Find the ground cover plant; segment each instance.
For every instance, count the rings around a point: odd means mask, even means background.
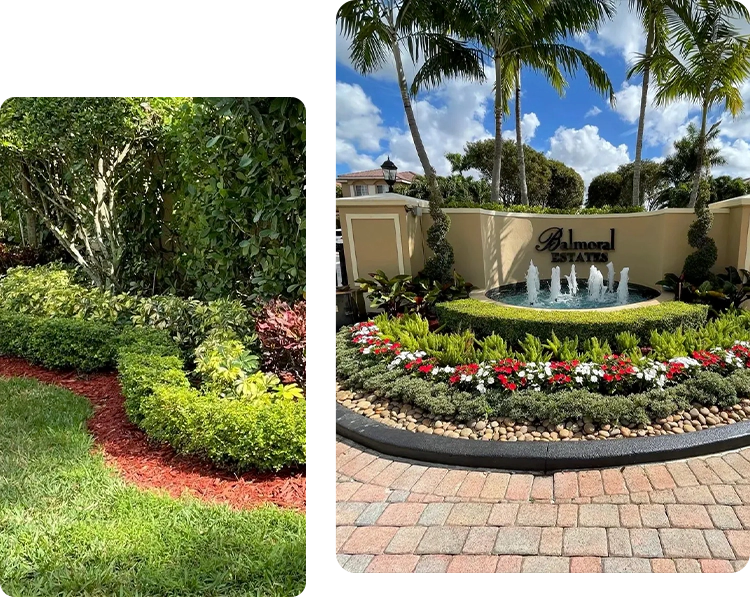
[[[92,440],[84,425],[92,410],[87,400],[70,392],[31,380],[0,380],[0,413],[5,431],[0,437],[0,579],[5,592],[21,597],[58,595],[96,596],[121,594],[160,597],[273,595],[296,596],[304,587],[305,553],[305,520],[302,514],[269,506],[243,512],[189,498],[176,500],[126,485],[93,449]]]

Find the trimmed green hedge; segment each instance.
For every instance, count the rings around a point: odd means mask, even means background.
[[[0,355],[21,357],[51,369],[73,369],[84,372],[110,368],[114,365],[119,329],[112,325],[73,318],[47,318],[0,311]]]
[[[630,332],[636,335],[642,343],[648,342],[651,331],[675,330],[679,325],[685,328],[697,328],[706,323],[709,306],[673,301],[648,306],[609,311],[581,311],[539,310],[505,306],[497,303],[471,299],[436,304],[440,324],[450,331],[458,332],[468,329],[480,337],[495,333],[514,345],[528,333],[544,341],[551,338],[553,332],[560,338],[585,338],[596,337],[615,346],[615,336],[622,332]]]

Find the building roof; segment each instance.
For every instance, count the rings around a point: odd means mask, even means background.
[[[364,171],[354,172],[338,175],[336,176],[337,181],[341,181],[361,179],[383,179],[382,169],[373,169]],[[411,183],[418,174],[411,171],[399,171],[396,178],[397,182]]]

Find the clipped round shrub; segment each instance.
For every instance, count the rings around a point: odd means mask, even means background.
[[[648,410],[655,419],[663,418],[690,407],[690,400],[686,398],[684,394],[677,391],[677,388],[670,388],[665,390],[654,389],[639,395],[645,399]]]
[[[33,317],[0,309],[0,356],[8,356],[23,357],[28,354],[28,340],[32,334],[38,320]]]
[[[675,387],[676,394],[686,400],[690,403],[695,402],[705,405],[716,405],[723,408],[737,403],[737,393],[733,384],[726,378],[715,372],[701,371],[694,377]]]
[[[27,343],[27,358],[50,369],[74,369],[84,372],[110,368],[115,364],[117,328],[108,324],[93,322],[75,318],[51,318],[49,319],[39,319],[35,324]]]

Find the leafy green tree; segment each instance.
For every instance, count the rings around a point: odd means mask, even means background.
[[[641,168],[638,205],[644,206],[648,209],[654,208],[657,202],[658,195],[665,185],[663,180],[662,169],[662,165],[652,160],[641,160]],[[632,162],[618,167],[617,172],[622,178],[622,185],[621,196],[619,200],[619,205],[627,206],[632,204],[632,191],[635,180],[635,175],[636,163]]]
[[[543,74],[557,91],[562,92],[566,85],[564,74],[572,74],[581,67],[585,71],[593,87],[613,97],[613,88],[604,68],[580,48],[564,43],[567,37],[593,29],[605,18],[612,15],[614,4],[612,0],[559,1],[539,0],[510,0],[503,2],[492,0],[475,0],[464,4],[467,10],[460,20],[462,24],[470,24],[467,35],[482,49],[482,53],[495,67],[495,148],[492,173],[492,201],[500,201],[500,184],[503,154],[502,117],[508,110],[510,97],[515,91],[516,111],[517,156],[520,202],[528,203],[525,179],[525,157],[521,140],[520,113],[520,72],[524,65]]]
[[[197,98],[183,107],[170,130],[170,140],[173,152],[175,197],[170,225],[177,231],[178,249],[174,258],[177,273],[184,281],[185,291],[202,298],[211,299],[236,293],[252,301],[280,296],[293,299],[305,294],[306,216],[306,120],[304,104],[293,98]]]
[[[701,106],[700,142],[698,156],[698,163],[694,172],[689,207],[695,206],[704,170],[708,111],[720,102],[733,117],[739,114],[745,106],[739,87],[750,75],[750,36],[741,35],[736,24],[736,17],[750,21],[750,13],[742,3],[736,2],[718,4],[712,0],[699,0],[688,4],[671,7],[666,12],[672,33],[667,44],[655,50],[651,59],[640,58],[629,72],[642,74],[649,65],[657,75],[657,91],[654,102],[658,105],[665,105],[675,100],[686,99],[696,102]]]
[[[427,243],[434,253],[425,266],[425,275],[444,281],[451,279],[454,260],[453,249],[445,238],[451,222],[440,208],[442,202],[436,180],[436,175],[426,151],[415,119],[411,98],[418,90],[438,85],[447,77],[485,78],[484,70],[475,50],[456,37],[453,17],[454,3],[445,4],[437,0],[353,0],[344,4],[337,13],[337,18],[344,36],[351,40],[349,50],[352,66],[363,75],[376,71],[385,65],[387,59],[392,56],[395,63],[398,83],[407,121],[414,145],[430,189],[430,214],[434,222],[427,234]],[[406,81],[402,52],[404,47],[413,61],[425,60],[411,85]]]
[[[117,290],[122,287],[122,271],[127,249],[127,241],[123,227],[123,215],[129,210],[154,201],[158,203],[163,179],[159,172],[158,160],[161,153],[164,126],[179,101],[150,98],[15,98],[5,102],[0,110],[0,169],[13,190],[16,200],[43,223],[98,287]]]
[[[582,178],[575,170],[556,160],[547,159],[551,172],[550,188],[543,206],[552,208],[565,209],[580,207],[583,203],[584,197],[584,182]]]
[[[721,201],[745,195],[750,192],[750,185],[745,182],[742,178],[733,178],[729,176],[719,176],[711,180],[711,203]]]
[[[600,174],[593,178],[589,184],[586,205],[588,207],[602,207],[606,205],[612,206],[619,205],[621,200],[623,185],[623,178],[621,174],[617,172],[610,172]]]
[[[441,195],[449,202],[464,202],[485,203],[490,201],[490,190],[489,183],[483,179],[476,180],[471,177],[467,177],[460,175],[453,175],[448,177],[437,177],[437,182]],[[424,176],[417,176],[410,186],[404,185],[403,194],[416,198],[425,200],[429,199],[429,188]]]

